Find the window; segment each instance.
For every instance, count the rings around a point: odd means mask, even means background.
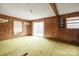
[[[79,17],[74,17],[70,18],[67,18],[66,24],[67,22],[67,28],[70,28],[75,29],[79,28]]]
[[[34,22],[33,25],[33,35],[36,36],[43,36],[44,34],[44,23],[42,22]]]
[[[22,32],[22,22],[18,21],[14,21],[13,23],[14,29],[14,34],[18,34],[18,33]]]

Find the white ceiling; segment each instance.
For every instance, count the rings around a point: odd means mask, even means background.
[[[16,17],[28,20],[30,20],[42,18],[53,16],[56,16],[49,3],[9,3],[11,4],[5,3],[0,3],[0,14],[2,14]],[[58,11],[60,15],[74,12],[78,12],[79,10],[79,3],[56,3]]]
[[[46,3],[18,3],[20,4],[14,3],[16,4],[0,4],[0,13],[3,14],[16,17],[29,20],[37,19],[46,17],[55,16],[55,15],[51,7],[50,8],[50,4]]]
[[[70,13],[75,12],[79,12],[79,3],[57,3],[56,6],[57,4],[57,8],[60,15]]]

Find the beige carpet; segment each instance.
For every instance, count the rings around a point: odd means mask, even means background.
[[[27,57],[28,56],[54,56],[52,55],[57,56],[78,56],[79,54],[79,47],[77,46],[67,44],[59,42],[49,40],[44,38],[31,36],[25,36],[23,37],[15,38],[7,40],[1,41],[0,42],[0,56],[21,56],[25,54],[26,53],[28,53]]]

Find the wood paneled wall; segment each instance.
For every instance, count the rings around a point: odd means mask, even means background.
[[[45,26],[44,32],[44,36],[50,38],[57,38],[58,34],[57,35],[58,31],[58,21],[56,17],[52,17],[44,19],[44,24],[45,22],[44,26]]]
[[[29,35],[29,34],[32,35],[30,34],[31,30],[30,29],[31,25],[29,25],[30,23],[30,21],[26,21],[15,17],[8,16],[0,14],[0,18],[4,18],[9,20],[9,22],[5,23],[0,23],[0,40],[3,40],[11,38],[16,37],[27,35]],[[19,21],[21,21],[23,24],[23,30],[20,34],[14,35],[13,30],[13,22],[14,20]],[[26,26],[26,30],[25,28]],[[26,24],[25,25],[25,23],[26,23]],[[29,24],[27,24],[27,23],[28,23]],[[29,32],[30,33],[28,33],[28,32]]]
[[[58,33],[58,37],[61,41],[62,40],[73,43],[79,44],[79,29],[68,29],[67,27],[61,28],[59,26]],[[79,12],[75,12],[75,13],[66,14],[59,16],[65,18],[66,21],[66,18],[79,16]]]
[[[55,16],[56,17],[51,17],[40,19],[39,20],[39,21],[44,21],[45,25],[44,24],[45,27],[44,32],[44,36],[48,38],[56,38],[56,40],[67,42],[74,43],[78,43],[79,45],[79,29],[67,29],[66,27],[62,28],[59,26],[59,19]],[[65,18],[66,21],[66,18],[79,16],[79,12],[73,12],[75,13],[63,14],[65,15],[60,15],[61,18]],[[34,21],[38,21],[38,20],[34,20]]]
[[[2,32],[1,33],[2,29],[1,26],[2,28],[2,24],[0,22],[0,37],[1,39],[1,34]]]
[[[2,40],[7,38],[11,38],[12,36],[12,31],[13,33],[12,28],[13,30],[12,26],[13,28],[12,24],[13,26],[12,21],[8,21],[10,22],[4,24],[3,22],[2,24],[2,28],[1,26],[2,30],[1,33],[2,31],[1,36],[1,38]]]
[[[32,36],[32,22],[29,22],[29,23],[27,27],[27,34],[28,36]]]
[[[28,22],[30,24],[27,24],[27,28],[25,31],[24,29],[21,36],[22,36],[26,35],[23,33],[27,32],[26,36],[27,35],[32,35],[32,29],[33,25],[32,27],[32,22],[37,22],[40,21],[44,21],[44,37],[51,38],[56,38],[58,40],[67,42],[65,41],[70,42],[74,43],[74,42],[79,44],[79,29],[67,29],[66,27],[62,28],[60,28],[59,24],[59,20],[56,16],[54,17],[50,17],[37,20],[35,20],[31,22],[32,21],[24,21],[23,19],[23,22],[27,22],[26,23]],[[5,24],[0,24],[0,37],[3,41],[3,39],[12,38],[14,36],[13,33],[13,24],[12,24],[14,19],[16,18],[7,16],[3,15],[0,15],[0,18],[5,18],[9,19],[9,22]],[[74,12],[76,13],[71,13],[62,15],[59,17],[62,17],[66,19],[66,18],[70,17],[74,17],[79,16],[79,12]],[[22,20],[20,18],[20,21],[22,21]],[[19,36],[18,34],[17,36]]]

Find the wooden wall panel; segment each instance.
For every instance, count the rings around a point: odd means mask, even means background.
[[[31,21],[34,22],[44,22],[44,37],[49,38],[57,38],[58,36],[57,32],[58,34],[58,18],[56,17],[47,17],[49,18],[44,18]]]
[[[74,42],[79,42],[79,33],[78,35],[79,31],[79,30],[74,30],[64,29],[60,29],[58,34],[59,38],[60,39],[64,41],[72,42],[76,43]]]
[[[0,39],[1,39],[2,27],[1,29],[2,25],[0,22]]]
[[[44,19],[45,27],[44,32],[44,36],[50,38],[57,38],[58,34],[57,35],[58,31],[58,22],[56,21],[58,21],[56,17],[50,17],[52,18],[48,18]]]
[[[39,20],[39,21],[44,21],[45,25],[44,34],[45,37],[50,38],[56,38],[56,40],[67,42],[71,43],[75,43],[79,44],[79,29],[67,29],[66,27],[62,28],[59,26],[59,17],[58,19],[55,15],[55,17],[51,17],[40,19]],[[65,15],[60,15],[60,18],[65,18],[65,19],[69,17],[74,17],[79,16],[79,12],[73,12],[75,13],[63,14]],[[38,21],[38,20],[34,20],[34,21]]]
[[[59,28],[58,33],[59,40],[60,38],[61,40],[73,43],[77,43],[78,45],[79,41],[79,29],[67,29],[66,27],[64,28]],[[74,12],[76,13],[71,13],[59,16],[62,17],[64,17],[66,21],[66,18],[79,16],[79,12]]]
[[[3,23],[1,29],[2,27],[2,32],[1,30],[2,33],[2,37],[1,35],[2,39],[1,37],[2,40],[7,38],[11,38],[12,36],[12,22],[7,22],[9,23]]]
[[[0,18],[4,18],[9,20],[9,22],[5,23],[0,23],[0,40],[3,40],[15,37],[23,36],[28,35],[31,33],[30,27],[31,29],[31,25],[28,26],[27,23],[30,23],[30,21],[27,21],[13,17],[8,16],[4,15],[1,15],[0,13]],[[15,20],[23,22],[23,30],[20,34],[14,35],[13,30],[13,21]],[[25,23],[26,23],[26,24],[25,25]],[[25,27],[26,27],[26,28],[25,29]],[[29,33],[28,34],[28,32],[29,32]]]
[[[58,38],[58,40],[65,41],[66,42],[67,41],[67,42],[72,42],[72,43],[74,42],[79,44],[79,29],[75,29],[75,30],[74,29],[68,29],[65,26],[64,28],[61,28],[59,27],[59,19],[55,16],[55,17],[48,17],[48,18],[39,19],[39,21],[44,21],[44,25],[45,27],[44,27],[44,37],[48,37],[48,38]],[[12,21],[14,18],[3,16],[0,15],[0,18],[7,18],[8,19],[11,21],[9,23],[6,23],[6,24],[0,24],[0,39],[2,37],[2,38],[6,38],[7,39],[7,38],[12,38],[13,37],[13,31],[12,28],[14,28],[12,27],[13,25],[12,25]],[[34,21],[38,21],[38,20],[35,20],[31,22],[31,21],[26,21],[27,22],[29,23],[29,25],[27,25],[27,29],[26,29],[27,34],[26,35],[32,35],[32,22],[34,22]],[[79,16],[79,12],[71,13],[70,14],[65,14],[60,16],[60,17],[68,18],[68,17],[75,17],[75,16]],[[25,32],[25,30],[23,30],[22,34],[23,33],[23,36],[24,36],[24,32]],[[4,29],[6,29],[4,30]],[[24,21],[25,22],[25,21]]]
[[[27,36],[32,36],[32,22],[28,22],[30,23],[27,25]]]

